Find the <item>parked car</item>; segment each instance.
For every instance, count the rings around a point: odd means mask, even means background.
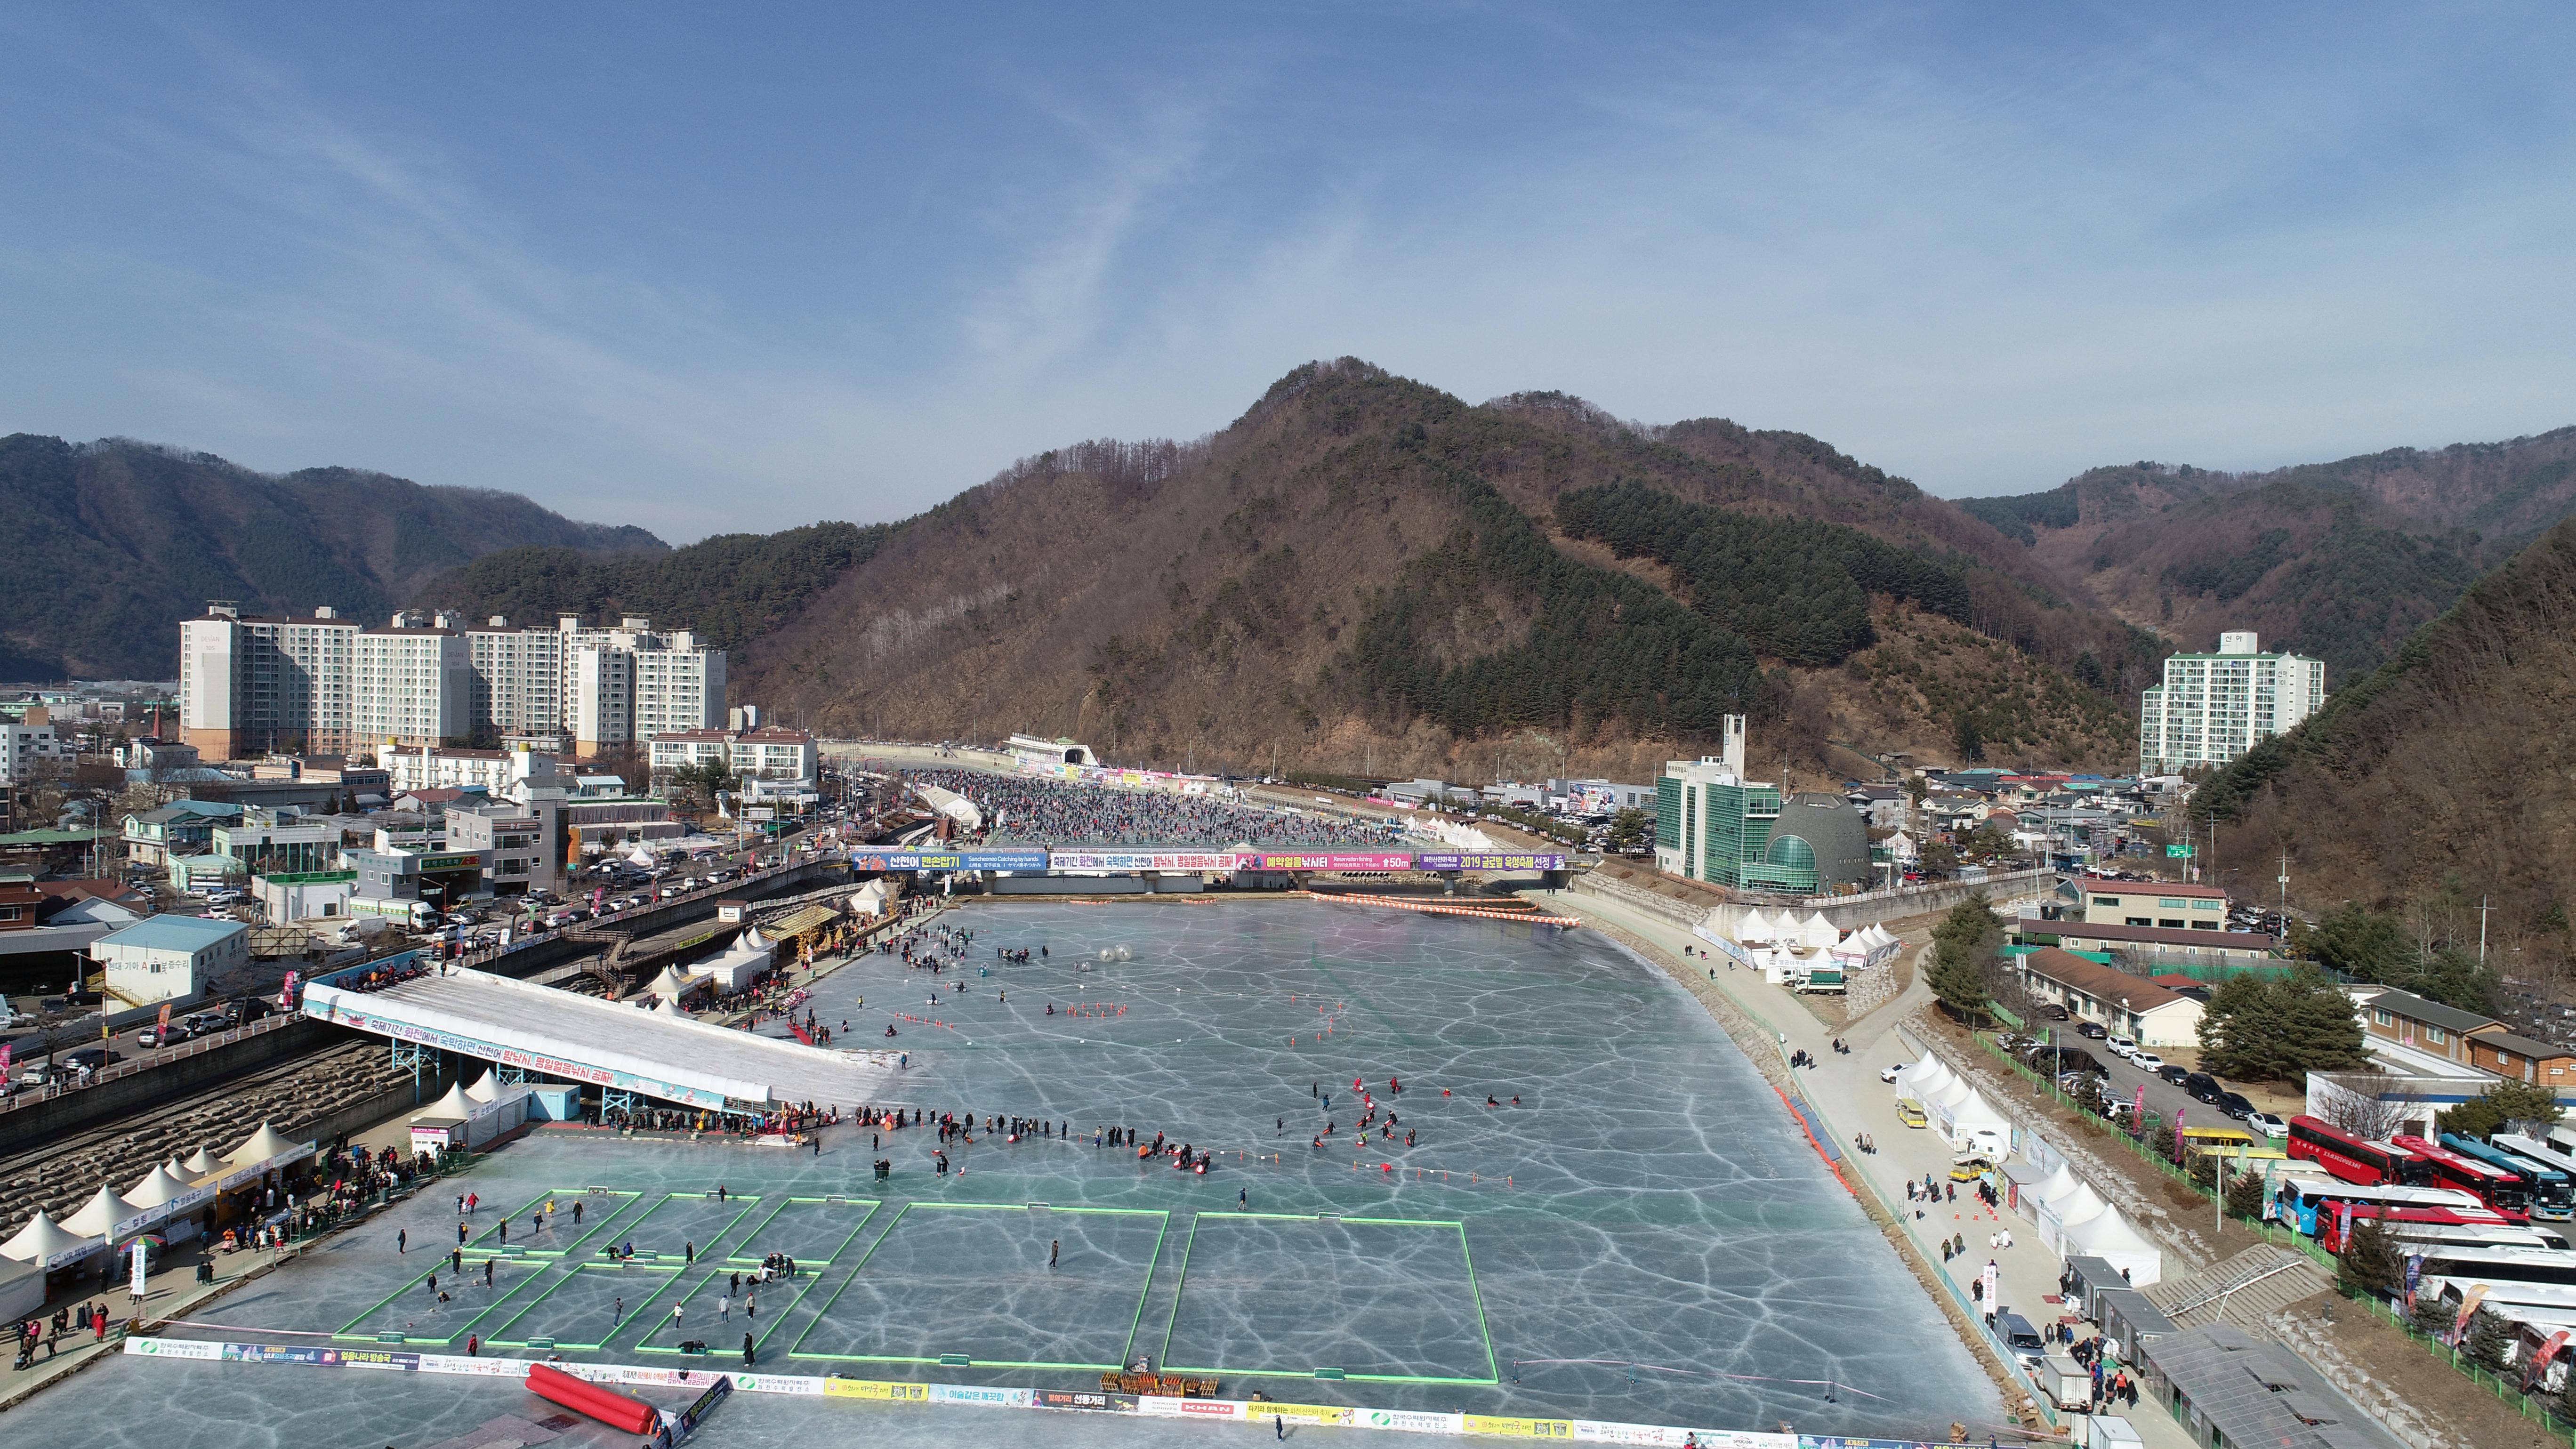
[[[2159,1054],[2141,1049],[2128,1053],[2128,1058],[2134,1066],[2143,1071],[2152,1072],[2160,1071],[2164,1064]]]
[[[2131,1059],[2139,1049],[2139,1044],[2133,1039],[2123,1036],[2112,1035],[2105,1039],[2106,1049],[2118,1056]]]
[[[1906,1064],[1894,1064],[1883,1068],[1880,1073],[1880,1080],[1884,1083],[1894,1083],[1905,1068]]]
[[[2286,1138],[2288,1134],[2286,1122],[2275,1114],[2257,1111],[2244,1119],[2247,1126],[2267,1138],[2276,1141]]]
[[[137,1045],[147,1049],[157,1049],[177,1044],[189,1038],[192,1034],[184,1022],[174,1020],[165,1027],[157,1023],[144,1027],[137,1035]]]
[[[2247,1098],[2233,1091],[2221,1091],[2215,1104],[2230,1117],[2239,1121],[2245,1121],[2257,1114],[2257,1110]]]
[[[2087,1021],[2079,1024],[2076,1029],[2078,1035],[2088,1039],[2097,1040],[2106,1039],[2109,1034],[2106,1028],[2095,1022]]]
[[[2177,1064],[2165,1064],[2156,1069],[2156,1075],[2166,1082],[2178,1086],[2182,1086],[2190,1075],[2189,1069]]]
[[[123,1060],[122,1054],[103,1046],[93,1045],[80,1048],[61,1055],[57,1060],[71,1067],[94,1071]]]
[[[2039,1008],[2039,1014],[2049,1020],[2064,1022],[2070,1020],[2070,1014],[2065,1006],[2054,1003],[2044,1003]]]
[[[2220,1100],[2225,1090],[2216,1080],[2205,1073],[2193,1072],[2188,1074],[2181,1085],[2187,1094],[2197,1101],[2214,1104]]]

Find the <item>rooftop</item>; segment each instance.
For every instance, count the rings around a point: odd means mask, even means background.
[[[2143,1012],[2186,1000],[2176,992],[2148,980],[2052,947],[2043,947],[2022,957],[2025,966],[2035,975],[2102,1000],[2124,1002],[2130,1011]]]
[[[2374,1011],[2383,1011],[2462,1034],[2499,1025],[2493,1018],[2431,1001],[2401,990],[2390,988],[2378,992],[2369,997],[2367,1005]]]
[[[2145,1353],[2155,1370],[2181,1393],[2226,1443],[2301,1449],[2399,1449],[2402,1443],[2295,1354],[2274,1341],[2258,1340],[2232,1324],[2214,1323],[2156,1339]]]
[[[2501,1051],[2517,1054],[2539,1061],[2576,1058],[2575,1050],[2504,1031],[2480,1031],[2472,1038],[2475,1043],[2485,1044]]]
[[[2024,935],[2046,935],[2087,940],[2120,941],[2144,944],[2174,944],[2209,947],[2241,951],[2270,951],[2279,949],[2282,943],[2277,937],[2261,933],[2098,924],[2072,920],[2050,920],[2026,916],[2018,921],[2017,928]]]
[[[237,921],[163,913],[101,937],[96,944],[149,949],[195,952],[234,935],[246,933],[249,927]]]
[[[2227,892],[2221,888],[2193,883],[2157,881],[2129,881],[2087,876],[2078,883],[2088,893],[2110,892],[2221,900],[2227,899]]]

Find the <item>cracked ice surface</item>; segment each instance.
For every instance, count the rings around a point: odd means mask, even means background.
[[[824,979],[813,1008],[852,1045],[909,1052],[887,1095],[929,1111],[1058,1118],[1076,1135],[950,1145],[952,1176],[934,1174],[929,1131],[827,1139],[825,1154],[539,1136],[494,1154],[463,1181],[492,1209],[595,1183],[639,1195],[595,1198],[574,1260],[633,1231],[638,1252],[696,1247],[692,1270],[572,1280],[523,1325],[616,1323],[598,1358],[668,1365],[670,1302],[731,1367],[749,1330],[765,1370],[1089,1388],[1092,1373],[789,1358],[789,1350],[1065,1362],[1144,1354],[1222,1370],[1228,1396],[1728,1427],[1914,1436],[1999,1416],[1995,1392],[1894,1252],[1825,1170],[1763,1080],[1691,997],[1598,935],[1300,903],[1088,907],[1017,903],[948,916],[977,932],[960,969],[932,977],[873,956]],[[508,1383],[348,1371],[114,1360],[11,1411],[12,1433],[104,1449],[436,1442],[534,1404]],[[419,1285],[426,1248],[398,1258],[390,1238],[453,1244],[452,1198],[433,1194],[204,1309],[200,1318],[260,1333],[410,1326],[414,1338],[492,1332],[570,1274],[570,1263],[505,1262],[488,1293],[475,1270],[442,1310]],[[1200,1441],[1205,1427],[1088,1416],[735,1398],[693,1443],[773,1449],[822,1433],[919,1443],[995,1433],[1065,1445]],[[1203,1178],[1090,1144],[1093,1128],[1115,1123],[1218,1152]],[[806,1274],[717,1319],[732,1270],[793,1238]],[[1401,1119],[1393,1136],[1357,1146],[1354,1076]],[[1394,1383],[1253,1377],[1323,1367],[1498,1384]],[[718,1185],[763,1198],[746,1212],[695,1197]],[[1003,967],[992,948],[1043,945],[1047,961]],[[538,1248],[574,1244],[560,1216]],[[874,1155],[894,1159],[891,1182],[870,1180]],[[567,1446],[624,1442],[576,1428]],[[1076,1215],[1074,1207],[1127,1209],[1154,1216]],[[850,1201],[781,1209],[788,1196]]]

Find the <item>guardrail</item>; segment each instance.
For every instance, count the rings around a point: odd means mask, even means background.
[[[149,1059],[138,1059],[109,1066],[76,1082],[49,1084],[38,1091],[14,1093],[0,1103],[0,1114],[135,1075],[140,1072],[217,1050],[291,1025],[301,1019],[291,1014],[279,1014],[217,1034],[198,1037],[174,1048],[158,1051]]]
[[[1576,875],[1569,884],[1571,889],[1606,896],[1658,914],[1688,927],[1695,927],[1707,921],[1707,911],[1593,872]]]

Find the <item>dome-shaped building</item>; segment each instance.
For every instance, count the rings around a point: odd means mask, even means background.
[[[1764,861],[1790,880],[1811,879],[1820,893],[1842,883],[1868,884],[1873,878],[1866,822],[1857,809],[1843,795],[1809,792],[1788,796],[1772,824],[1764,849]]]

